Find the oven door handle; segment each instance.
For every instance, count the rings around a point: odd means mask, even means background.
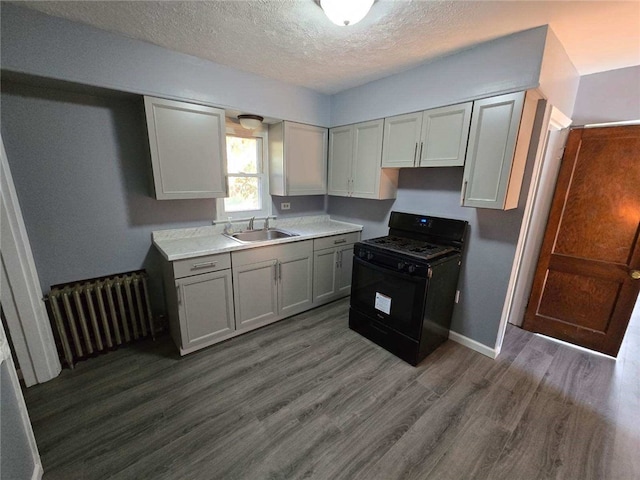
[[[427,282],[428,279],[425,277],[409,275],[386,267],[375,264],[361,258],[354,256],[354,264],[359,264],[366,268],[369,268],[388,275],[392,275],[406,280],[415,283]]]

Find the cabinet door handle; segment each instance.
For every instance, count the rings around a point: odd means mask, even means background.
[[[415,168],[416,164],[417,152],[418,146],[418,142],[416,142],[415,145],[414,152],[414,156],[413,165]]]
[[[274,282],[277,282],[278,280],[278,262],[274,263]]]
[[[416,163],[417,163],[417,166],[420,166],[421,164],[421,160],[423,148],[423,142],[420,143],[420,148]]]
[[[176,284],[177,301],[178,305],[181,305],[182,303],[182,293],[180,287],[180,285]]]
[[[342,268],[343,256],[343,251],[340,251],[339,254],[339,268]]]
[[[204,262],[193,264],[192,265],[192,270],[198,269],[211,267],[215,267],[216,266],[218,262],[216,261],[210,261],[208,262]]]
[[[461,193],[460,205],[464,207],[464,203],[466,195],[467,183],[469,181],[465,180],[463,184],[463,187]]]
[[[278,263],[278,279],[281,280],[282,276],[281,267],[281,263]]]
[[[343,238],[344,239],[334,240],[334,244],[339,244],[346,243],[347,240]]]

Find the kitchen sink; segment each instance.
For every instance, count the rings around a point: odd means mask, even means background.
[[[266,241],[277,239],[294,237],[299,235],[275,228],[268,229],[252,230],[230,234],[222,234],[241,243],[250,243]]]

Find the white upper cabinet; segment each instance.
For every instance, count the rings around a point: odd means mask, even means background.
[[[269,125],[270,194],[284,196],[309,195],[324,195],[327,191],[327,145],[328,129],[314,126],[285,121]]]
[[[350,196],[351,186],[351,178],[353,147],[353,140],[354,130],[352,125],[338,127],[330,129],[329,134],[329,156],[328,179],[328,191],[329,195],[340,196]]]
[[[382,163],[383,167],[399,168],[402,167],[415,167],[418,156],[418,148],[420,141],[423,112],[408,114],[385,118],[384,123],[384,141]]]
[[[462,188],[462,205],[470,207],[500,209],[511,209],[517,207],[536,111],[538,97],[533,93],[520,92],[479,100],[474,103]]]
[[[416,167],[460,166],[464,165],[471,115],[472,103],[468,103],[443,107],[420,112],[385,118],[383,155],[382,166],[391,168]]]
[[[462,104],[449,106],[428,110],[423,113],[421,136],[421,143],[418,156],[418,166],[423,167],[464,166],[472,111],[472,101]]]
[[[398,170],[381,169],[383,130],[383,119],[329,129],[329,195],[376,199],[391,199],[396,197]]]
[[[227,196],[226,167],[225,113],[222,109],[144,96],[155,190],[155,197],[161,200],[170,199],[216,198]]]

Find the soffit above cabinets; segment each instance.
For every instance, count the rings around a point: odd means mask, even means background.
[[[331,23],[314,0],[287,2],[272,0],[250,1],[149,2],[127,1],[57,2],[18,2],[18,5],[90,25],[232,67],[330,94],[399,72],[470,47],[476,44],[530,28],[549,24],[564,47],[580,75],[626,67],[640,64],[640,2],[582,1],[481,1],[400,1],[378,0],[364,19],[356,25],[342,28]]]

